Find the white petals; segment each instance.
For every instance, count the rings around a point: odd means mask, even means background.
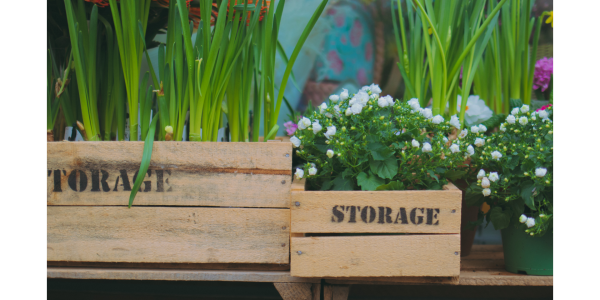
[[[535,226],[535,220],[536,219],[529,217],[526,222],[527,227],[530,228],[534,226]]]
[[[537,115],[543,119],[547,119],[549,117],[549,113],[545,110],[542,110],[537,112]]]
[[[482,169],[481,168],[477,175],[477,179],[480,180],[484,178],[486,174],[484,170]]]
[[[432,147],[431,144],[426,142],[426,143],[423,144],[423,146],[422,151],[425,152],[430,152],[432,151]]]
[[[444,144],[445,143],[449,142],[448,141],[448,138],[447,137],[443,137]]]
[[[325,135],[327,139],[328,139],[332,138],[330,137],[336,134],[336,127],[334,126],[330,126],[326,128],[328,129],[327,130],[325,134],[323,135]]]
[[[547,172],[547,169],[545,168],[537,168],[535,171],[536,176],[541,178],[545,176]]]
[[[482,138],[476,138],[475,143],[475,144],[477,147],[481,147],[484,146],[485,142],[486,141]]]
[[[384,108],[382,107],[387,107],[389,104],[386,98],[384,97],[377,99],[378,106]]]
[[[314,134],[316,134],[322,130],[322,127],[318,121],[317,119],[316,121],[312,123],[312,126]]]
[[[490,195],[491,194],[491,190],[488,188],[486,188],[482,190],[483,195],[486,197]]]
[[[373,84],[369,87],[371,92],[371,93],[376,94],[380,94],[382,91],[378,84]]]
[[[339,101],[340,97],[337,95],[330,95],[329,99],[331,102],[335,102],[334,103]]]
[[[322,103],[319,107],[319,110],[321,114],[323,114],[327,108],[327,104],[326,103]]]
[[[511,111],[511,115],[517,115],[519,112],[520,111],[518,107],[517,109],[516,107]]]
[[[334,151],[330,149],[328,149],[326,153],[326,155],[330,158],[332,158],[334,154]]]
[[[411,143],[413,147],[417,148],[420,147],[420,144],[417,140],[413,139]]]
[[[527,117],[524,116],[519,118],[519,123],[524,126],[525,125],[529,122],[528,121]]]
[[[290,143],[291,141],[294,147],[295,148],[300,146],[301,144],[301,140],[294,136],[293,135],[290,139]]]
[[[359,114],[362,110],[363,109],[363,105],[359,103],[354,103],[350,108],[352,113],[355,115]]]
[[[500,179],[499,178],[498,172],[491,172],[489,176],[489,180],[493,182],[495,182]]]
[[[528,218],[526,215],[522,214],[519,218],[519,222],[522,223],[523,223],[527,222]]]
[[[347,100],[349,97],[348,90],[346,89],[342,89],[342,93],[340,95],[340,99],[343,100]]]
[[[468,135],[468,131],[467,129],[463,129],[458,136],[459,138],[463,138],[467,136]]]
[[[507,131],[506,130],[506,128],[503,122],[500,126],[499,130],[503,132]]]
[[[388,106],[393,106],[395,102],[395,100],[389,95],[386,96],[381,98],[387,99],[385,100],[388,102]]]
[[[485,125],[481,124],[479,126],[479,132],[484,133],[487,131],[487,127]]]
[[[492,159],[499,160],[500,160],[500,159],[502,156],[502,154],[498,151],[494,151],[491,153]]]
[[[352,112],[351,108],[347,108],[345,112],[345,115],[348,116],[352,115],[353,112]]]
[[[482,180],[481,185],[483,188],[489,188],[490,186],[490,182],[488,178],[486,177],[485,176]]]
[[[477,134],[479,131],[479,127],[477,126],[472,126],[471,128],[471,132]]]
[[[529,110],[529,105],[523,105],[520,110],[522,113],[527,113]]]
[[[420,107],[419,100],[416,98],[411,98],[407,103],[414,111],[418,111],[418,110]]]
[[[298,123],[298,129],[303,130],[310,126],[311,124],[311,123],[310,119],[306,118],[307,117],[302,117],[300,121]]]
[[[459,145],[456,144],[452,144],[450,147],[450,149],[452,153],[456,153],[460,151]]]
[[[509,115],[506,119],[506,121],[510,124],[515,124],[516,120],[515,116],[511,115]]]
[[[450,125],[454,126],[456,129],[460,129],[461,126],[459,118],[458,119],[457,115],[452,115],[450,121]]]
[[[433,117],[432,110],[428,108],[427,108],[420,110],[420,112],[423,116],[424,117],[427,119],[429,119]]]
[[[304,170],[299,168],[298,169],[297,167],[296,172],[295,174],[297,179],[302,179],[304,175]]]
[[[309,167],[308,173],[309,171],[309,175],[316,175],[317,171],[317,168],[313,166],[310,169]]]
[[[468,156],[472,156],[474,153],[474,147],[471,145],[470,144],[467,148],[467,150]]]
[[[432,123],[437,125],[438,124],[442,123],[444,120],[444,118],[440,115],[436,115],[434,118],[433,116]]]

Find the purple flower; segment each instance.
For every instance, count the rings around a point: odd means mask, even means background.
[[[541,87],[541,91],[543,92],[548,88],[551,78],[552,73],[553,75],[553,58],[547,58],[545,57],[536,62],[534,76],[533,89],[535,90]]]
[[[284,123],[284,127],[286,128],[286,133],[287,131],[288,136],[293,136],[298,127],[298,125],[291,121],[288,122]]]

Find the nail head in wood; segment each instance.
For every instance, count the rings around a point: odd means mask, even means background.
[[[297,251],[297,254],[300,255],[302,254],[302,251]]]
[[[456,210],[454,209],[450,212],[455,213],[456,213]]]
[[[300,202],[295,202],[296,207],[297,206],[300,206]]]

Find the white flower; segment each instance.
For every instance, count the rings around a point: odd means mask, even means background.
[[[420,144],[417,140],[413,139],[411,143],[413,147],[417,148],[420,147]]]
[[[380,94],[382,91],[378,84],[373,84],[369,87],[370,89],[370,91],[374,94]]]
[[[497,182],[495,181],[499,180],[499,176],[497,172],[491,172],[489,176],[489,180],[493,182]]]
[[[434,118],[433,116],[432,123],[437,125],[438,124],[442,123],[444,120],[444,118],[440,115],[436,115]]]
[[[387,101],[389,106],[393,106],[395,101],[390,95],[386,95],[388,96],[382,97]]]
[[[359,114],[362,110],[363,109],[363,105],[359,103],[354,103],[350,108],[353,114],[355,115]]]
[[[530,217],[529,217],[526,222],[527,227],[530,228],[534,226],[535,224],[535,219]]]
[[[547,172],[547,169],[545,168],[537,168],[535,171],[536,176],[541,178],[545,176]]]
[[[452,144],[450,147],[450,149],[452,153],[456,153],[460,151],[459,147],[460,146],[456,144]]]
[[[327,130],[325,134],[324,134],[328,140],[329,138],[330,140],[330,137],[336,134],[336,127],[334,126],[331,126],[327,127]]]
[[[515,124],[516,120],[516,119],[513,115],[509,115],[506,119],[506,121],[510,124]]]
[[[352,110],[349,108],[347,108],[345,112],[345,115],[348,116],[352,115]]]
[[[309,171],[309,175],[315,175],[317,172],[317,168],[313,166],[310,169],[309,167],[308,173]]]
[[[527,117],[524,116],[519,118],[519,123],[524,126],[528,123],[528,121]]]
[[[448,141],[448,138],[447,137],[443,137],[444,144],[445,143],[449,142]]]
[[[302,179],[304,175],[304,170],[299,168],[298,169],[297,167],[296,172],[295,174],[297,179]]]
[[[334,151],[330,149],[328,149],[326,153],[326,155],[330,158],[332,158],[334,154]]]
[[[511,112],[511,115],[516,115],[520,112],[519,108],[515,107]]]
[[[485,142],[486,141],[482,138],[476,138],[475,142],[475,146],[480,147],[484,146]]]
[[[330,95],[329,99],[331,102],[335,102],[334,103],[339,101],[340,97],[337,95]]]
[[[463,138],[467,136],[468,135],[468,131],[467,129],[463,129],[458,136],[459,138]]]
[[[303,117],[298,123],[298,129],[303,130],[310,126],[311,124],[311,122],[309,118]]]
[[[483,195],[486,197],[490,195],[491,194],[491,190],[488,188],[486,188],[482,190]]]
[[[549,115],[547,111],[545,110],[540,110],[542,111],[538,111],[537,114],[537,115],[543,119],[545,119],[549,117]]]
[[[523,105],[520,110],[522,113],[527,113],[529,110],[529,105]]]
[[[506,128],[503,122],[500,126],[499,130],[503,132],[507,131],[506,130]]]
[[[340,98],[341,100],[345,100],[349,98],[349,94],[347,89],[342,89],[342,93],[340,94]]]
[[[325,113],[324,115],[329,118],[332,118],[334,116],[330,113]]]
[[[384,97],[377,99],[378,106],[383,108],[384,107],[388,106],[389,104],[386,98]]]
[[[458,119],[457,115],[452,115],[450,121],[450,125],[454,126],[456,129],[460,129],[461,126],[459,118]]]
[[[467,148],[467,150],[468,156],[472,156],[474,153],[474,147],[471,145],[470,144]]]
[[[333,107],[335,112],[336,117],[339,117],[340,115],[340,110],[339,105],[336,105]]]
[[[425,152],[430,152],[432,151],[432,147],[431,144],[426,142],[426,143],[423,144],[423,146],[422,151]]]
[[[479,96],[475,95],[470,95],[467,100],[465,113],[464,118],[465,123],[472,124],[478,124],[483,122],[487,120],[493,116],[493,111],[486,105],[484,100],[479,98]],[[457,109],[460,112],[460,108],[462,97],[458,94]]]
[[[525,223],[528,219],[528,217],[526,215],[522,214],[519,218],[519,222],[521,223]]]
[[[314,120],[316,121],[312,123],[312,126],[314,134],[316,134],[322,130],[322,126],[320,124],[318,120]]]
[[[481,185],[483,188],[489,188],[490,186],[490,182],[488,178],[486,177],[485,176],[482,180]]]
[[[481,168],[477,175],[477,179],[480,180],[484,178],[486,174],[484,170],[482,169]]]
[[[319,110],[322,115],[327,108],[327,104],[326,103],[322,103],[319,107]]]
[[[422,109],[420,112],[423,116],[424,117],[427,119],[429,119],[433,117],[432,110],[428,108],[424,108],[426,109]]]
[[[499,160],[501,160],[499,159],[503,156],[502,155],[501,153],[497,151],[494,151],[491,153],[492,159]]]
[[[487,127],[485,125],[481,124],[479,126],[479,132],[484,133],[487,131]]]
[[[301,144],[301,140],[294,136],[293,135],[290,139],[290,143],[291,141],[294,147],[295,148],[300,146]]]
[[[355,99],[355,102],[357,102],[364,106],[366,105],[369,100],[369,96],[366,92],[362,91],[359,91],[355,96],[353,99]]]
[[[471,128],[471,132],[474,133],[478,133],[479,131],[479,127],[477,126],[472,126]]]
[[[410,107],[415,111],[419,111],[418,110],[420,107],[419,100],[416,98],[412,98],[407,102]]]
[[[165,128],[165,132],[169,134],[172,134],[173,132],[173,127],[171,126],[166,126]]]

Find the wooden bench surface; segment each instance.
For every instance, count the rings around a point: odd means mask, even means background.
[[[329,284],[369,284],[392,285],[426,285],[445,284],[469,286],[553,286],[553,276],[532,276],[515,274],[505,271],[502,249],[502,245],[474,245],[471,254],[461,260],[461,271],[459,280],[445,280],[441,278],[421,278],[417,277],[397,278],[356,278],[346,279],[325,278],[325,282]],[[320,282],[320,278],[306,278],[292,277],[288,271],[211,270],[169,269],[102,268],[80,267],[47,267],[47,278],[78,279],[136,280],[196,281],[232,281],[243,282],[316,283]]]

